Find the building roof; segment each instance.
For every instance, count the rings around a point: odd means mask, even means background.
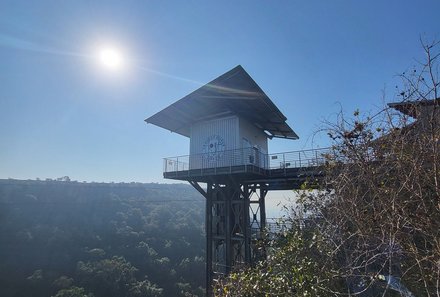
[[[388,103],[388,106],[395,109],[404,114],[412,117],[416,119],[421,107],[426,106],[440,105],[440,98],[435,99],[426,100],[407,101],[392,103]]]
[[[289,126],[286,122],[287,119],[257,84],[243,68],[239,65],[205,85],[179,100],[145,120],[147,122],[187,137],[189,137],[192,124],[200,121],[222,117],[230,115],[236,115],[247,120],[261,130],[266,132],[270,138],[274,137],[292,139],[298,139],[297,135]]]

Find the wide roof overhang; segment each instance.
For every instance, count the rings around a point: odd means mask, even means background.
[[[427,106],[433,106],[435,105],[440,106],[440,98],[436,98],[438,99],[424,99],[412,101],[405,101],[392,103],[388,103],[388,106],[395,109],[404,114],[410,116],[414,118],[417,118],[420,107]]]
[[[240,65],[236,67],[186,96],[145,120],[147,122],[179,134],[189,137],[192,124],[201,121],[223,117],[230,115],[235,115],[246,120],[266,133],[270,139],[274,137],[292,139],[298,139],[297,135],[289,126],[286,122],[287,119],[250,76]]]

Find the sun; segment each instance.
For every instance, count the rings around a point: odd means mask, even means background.
[[[124,66],[124,59],[122,54],[120,50],[114,47],[108,46],[99,49],[98,54],[98,59],[100,64],[107,69],[112,71],[116,71],[121,70]]]

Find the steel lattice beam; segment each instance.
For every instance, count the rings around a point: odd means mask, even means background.
[[[208,183],[206,191],[196,182],[190,182],[206,199],[206,281],[207,295],[212,296],[211,286],[214,279],[228,275],[234,267],[246,265],[252,265],[254,261],[262,256],[253,246],[263,232],[265,227],[265,197],[268,190],[264,188],[264,184],[254,184],[242,183],[231,180],[227,183],[216,183],[212,181]],[[257,232],[252,232],[257,226]]]

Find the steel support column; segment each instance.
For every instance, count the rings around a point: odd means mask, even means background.
[[[212,296],[212,250],[212,210],[212,188],[213,186],[211,182],[207,184],[206,200],[205,221],[206,243],[206,288],[207,296]]]
[[[263,188],[260,187],[259,203],[260,209],[260,221],[261,231],[264,231],[266,227],[266,215],[265,202],[265,198],[268,191],[267,189]]]
[[[197,182],[190,182],[196,189],[205,196],[206,200],[206,282],[207,296],[212,296],[212,284],[215,279],[228,275],[234,267],[246,265],[251,265],[253,260],[261,257],[256,255],[252,245],[259,236],[264,231],[265,221],[265,211],[264,200],[267,190],[261,189],[259,184],[251,184],[241,183],[231,180],[227,182],[220,183],[208,182],[206,191],[199,186]],[[253,232],[254,227],[258,226],[258,233]],[[253,208],[257,203],[257,210]]]

